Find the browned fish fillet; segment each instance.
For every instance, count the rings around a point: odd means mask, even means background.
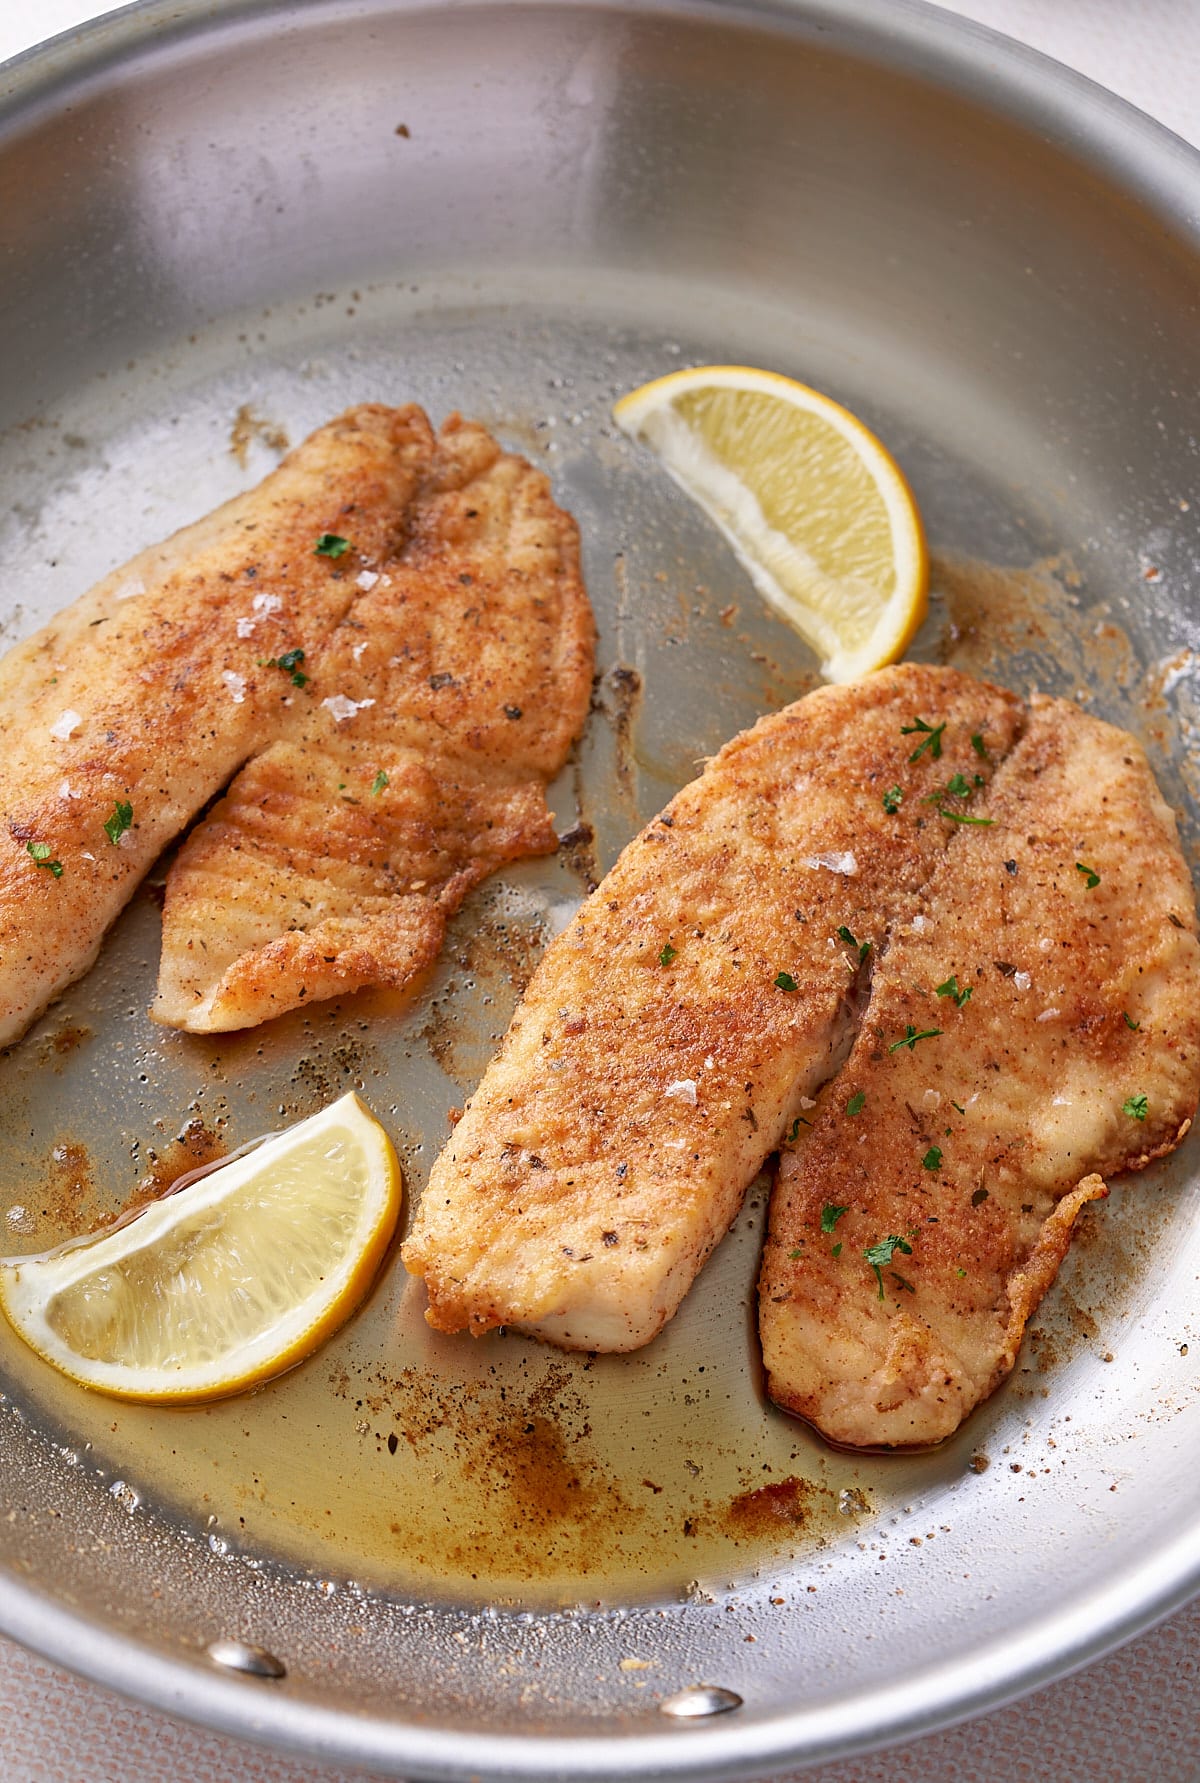
[[[875,967],[864,1022],[848,1062],[779,1166],[760,1286],[760,1326],[771,1397],[841,1444],[926,1445],[946,1437],[1011,1370],[1026,1320],[1055,1275],[1080,1207],[1104,1191],[1104,1175],[1141,1167],[1174,1146],[1190,1124],[1200,1092],[1200,962],[1192,888],[1169,814],[1138,743],[1065,702],[1034,698],[1026,731],[980,798],[946,805],[987,821],[958,827],[924,892],[912,902]]]
[[[365,564],[388,558],[398,541],[429,449],[420,411],[362,407],[317,431],[260,485],[117,570],[0,662],[0,801],[7,844],[0,852],[0,1045],[15,1040],[43,1007],[92,963],[104,933],[154,859],[244,760],[276,734],[287,677],[255,665],[292,647],[310,651],[335,628],[357,595],[356,576]],[[354,537],[356,551],[338,560],[314,555],[315,541],[326,531]],[[104,827],[119,804],[132,806],[132,823],[114,842]]]
[[[0,854],[0,1044],[17,1038],[37,1012],[92,962],[104,932],[156,856],[245,761],[250,763],[171,877],[163,980],[155,1014],[183,1025],[225,1027],[365,982],[395,983],[436,950],[446,910],[499,861],[554,846],[542,792],[585,714],[590,678],[592,619],[579,577],[575,526],[551,501],[545,479],[499,449],[481,428],[452,418],[436,439],[422,410],[365,405],[316,432],[258,487],[127,564],[0,662],[0,800],[11,846]],[[350,543],[334,557],[315,550],[323,533]]]
[[[551,497],[545,477],[498,447],[482,427],[453,419],[429,445],[400,549],[359,580],[363,591],[338,627],[303,660],[304,685],[277,726],[278,741],[244,768],[218,806],[190,835],[168,877],[156,1019],[196,1031],[240,1028],[315,999],[369,984],[401,987],[435,958],[447,920],[471,887],[506,860],[552,851],[557,843],[543,792],[583,724],[590,695],[593,627],[579,568],[577,528]]]
[[[430,1324],[447,1331],[508,1325],[572,1348],[627,1350],[648,1342],[668,1319],[735,1212],[750,1181],[845,1055],[853,1033],[852,1003],[861,946],[879,943],[898,913],[911,905],[941,859],[950,829],[923,800],[954,774],[989,773],[971,736],[995,758],[1007,752],[1021,716],[1017,699],[950,670],[913,666],[883,672],[851,687],[826,687],[731,742],[630,847],[539,965],[505,1041],[433,1170],[403,1255],[406,1266],[427,1281]],[[907,795],[891,812],[883,797],[902,781]]]

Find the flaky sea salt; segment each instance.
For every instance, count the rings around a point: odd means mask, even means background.
[[[367,569],[363,569],[356,578],[356,586],[364,592],[369,592],[379,580],[379,574]]]
[[[280,610],[283,604],[281,597],[272,593],[262,592],[255,595],[252,600],[252,607],[255,613],[265,616]]]
[[[666,1098],[677,1099],[693,1106],[697,1105],[697,1085],[695,1079],[675,1080],[666,1087],[663,1093]]]
[[[72,709],[66,709],[50,728],[50,736],[58,740],[67,740],[82,723],[82,718],[80,714]]]
[[[841,876],[854,876],[857,872],[857,860],[853,852],[848,851],[844,852],[831,851],[804,858],[803,864],[813,869],[823,868]]]
[[[373,706],[376,701],[372,698],[367,698],[357,702],[341,693],[323,699],[322,706],[330,712],[335,721],[340,724],[353,717],[359,710]]]
[[[1031,977],[1029,973],[1025,971],[1017,971],[1013,976],[1013,982],[1017,989],[1023,992],[1028,990],[1031,986]]]
[[[234,671],[226,670],[222,672],[222,679],[229,691],[234,703],[243,703],[245,697],[246,677]]]

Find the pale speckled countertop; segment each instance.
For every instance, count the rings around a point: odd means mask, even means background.
[[[1200,1776],[1200,1722],[1195,1707],[1200,1671],[1200,1602],[1196,1602],[1110,1659],[979,1721],[876,1755],[803,1772],[809,1783],[1084,1783],[1195,1783]],[[0,1778],[5,1783],[249,1783],[335,1783],[361,1774],[282,1758],[168,1719],[73,1678],[0,1638]],[[1200,146],[1200,5],[1191,0],[949,0],[948,9],[1002,31],[1079,69]],[[113,8],[90,0],[0,0],[0,60]]]

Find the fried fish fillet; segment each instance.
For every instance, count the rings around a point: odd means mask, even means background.
[[[285,677],[255,665],[292,647],[310,651],[335,628],[357,595],[355,577],[364,564],[387,559],[399,542],[428,447],[412,411],[363,406],[314,433],[261,484],[117,570],[0,662],[0,802],[7,845],[0,852],[0,1044],[11,1043],[56,995],[91,966],[105,931],[156,857],[247,757],[270,741],[279,724]],[[340,560],[315,555],[314,544],[324,532],[353,535],[356,549]]]
[[[545,480],[471,424],[451,419],[437,438],[421,409],[362,405],[314,433],[257,487],[126,564],[0,662],[0,801],[10,845],[0,853],[0,1044],[8,1043],[95,958],[103,934],[157,856],[245,762],[251,764],[172,882],[163,980],[155,1014],[183,1025],[224,1027],[367,981],[397,982],[402,964],[436,952],[446,909],[499,860],[554,847],[542,792],[587,711],[592,631],[572,521],[553,506]]]
[[[648,1342],[665,1323],[736,1212],[746,1187],[850,1048],[861,963],[936,871],[952,828],[922,802],[953,774],[987,776],[987,761],[1006,754],[1021,720],[1016,698],[950,670],[908,665],[849,686],[824,688],[732,741],[634,842],[539,964],[503,1045],[434,1167],[402,1258],[426,1282],[430,1324],[445,1331],[511,1326],[570,1348],[628,1350]]]
[[[400,988],[436,958],[447,919],[474,885],[506,860],[553,851],[557,842],[543,793],[585,720],[591,685],[593,625],[580,573],[577,528],[552,499],[545,477],[498,447],[481,426],[454,419],[428,438],[402,544],[358,581],[362,592],[336,629],[303,658],[304,685],[277,726],[277,740],[238,774],[225,797],[188,837],[167,879],[156,1019],[198,1032],[243,1027],[315,999],[373,984]]]
[[[863,1023],[847,1064],[778,1168],[760,1285],[760,1329],[771,1397],[842,1445],[925,1445],[945,1438],[1012,1368],[1026,1321],[1055,1275],[1081,1206],[1104,1193],[1107,1174],[1140,1167],[1174,1147],[1190,1124],[1200,1092],[1200,962],[1193,892],[1170,815],[1138,743],[1066,702],[1034,697],[1025,731],[980,797],[952,807],[978,821],[958,825],[938,866],[877,959]]]

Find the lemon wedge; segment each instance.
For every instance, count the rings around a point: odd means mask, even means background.
[[[916,632],[927,609],[928,559],[922,523],[911,491],[891,455],[861,422],[829,397],[779,374],[738,366],[709,366],[675,372],[638,388],[614,405],[614,418],[623,431],[651,447],[670,476],[701,506],[724,534],[762,595],[817,650],[825,678],[842,683],[898,658]]]
[[[366,1294],[397,1224],[401,1195],[400,1167],[388,1136],[356,1096],[349,1094],[320,1112],[150,1205],[127,1223],[34,1257],[0,1259],[0,1306],[19,1335],[48,1362],[83,1386],[125,1399],[185,1402],[224,1397],[277,1374],[303,1359],[346,1320]]]

